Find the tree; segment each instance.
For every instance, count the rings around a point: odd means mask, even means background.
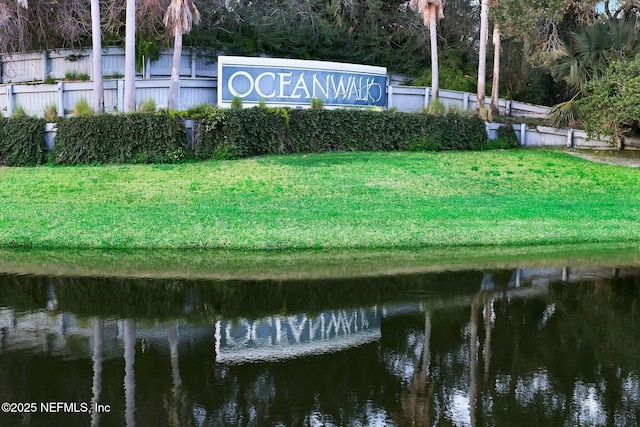
[[[93,59],[93,71],[92,75],[93,83],[93,112],[100,113],[104,112],[104,87],[103,80],[102,57],[101,37],[102,37],[101,29],[100,8],[99,0],[91,0],[92,41]]]
[[[489,0],[481,0],[481,10],[480,29],[479,50],[478,74],[477,95],[477,100],[476,109],[482,116],[485,109],[486,74],[486,56],[488,33],[488,18]]]
[[[490,109],[493,116],[499,114],[499,96],[500,56],[501,42],[500,27],[498,22],[494,22],[493,38],[494,49],[493,72],[492,84],[491,105]]]
[[[640,54],[632,61],[615,61],[607,69],[602,78],[590,82],[585,85],[583,98],[578,101],[579,108],[583,116],[584,127],[590,135],[606,135],[612,137],[618,149],[624,148],[623,132],[637,130],[640,125]]]
[[[124,104],[123,108],[124,112],[130,112],[135,111],[136,107],[135,86],[135,58],[136,6],[136,0],[126,0],[125,55],[125,61]]]
[[[170,29],[174,36],[174,44],[172,68],[168,97],[168,103],[167,108],[176,110],[179,106],[178,93],[180,62],[182,53],[182,35],[190,32],[193,24],[199,24],[200,20],[200,14],[195,5],[194,0],[171,0],[166,12],[163,22],[166,28]]]
[[[554,79],[564,81],[568,86],[571,92],[571,99],[554,106],[547,118],[551,125],[558,127],[566,126],[580,118],[582,114],[576,101],[582,97],[587,84],[604,76],[608,69],[610,63],[615,60],[623,60],[633,58],[636,53],[640,51],[640,43],[638,43],[634,20],[615,20],[582,27],[571,35],[571,40],[568,44],[563,42],[554,54],[550,69]]]
[[[431,54],[432,80],[431,87],[432,101],[437,101],[439,97],[439,86],[437,38],[437,19],[441,19],[444,17],[443,10],[444,4],[443,0],[411,0],[411,7],[422,16],[424,25],[429,29]]]

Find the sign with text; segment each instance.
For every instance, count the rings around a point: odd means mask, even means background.
[[[245,106],[257,105],[262,102],[269,106],[310,107],[313,98],[320,99],[325,107],[386,107],[386,68],[353,64],[317,61],[248,57],[220,56],[218,60],[218,107],[229,107],[234,98],[239,98]]]

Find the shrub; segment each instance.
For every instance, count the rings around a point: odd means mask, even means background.
[[[240,110],[224,110],[212,108],[207,117],[199,120],[195,134],[195,155],[199,158],[210,158],[224,146],[223,152],[243,157],[267,154],[276,154],[345,151],[437,150],[459,150],[480,149],[484,147],[487,139],[484,123],[477,115],[450,113],[439,116],[422,114],[379,112],[363,110],[297,110],[282,108],[255,108]]]
[[[36,118],[24,116],[13,118],[0,118],[0,165],[11,166],[21,166],[36,165],[44,163],[46,158],[46,148],[44,139],[45,131],[44,126],[45,120]]]
[[[26,112],[22,106],[18,106],[14,108],[14,109],[11,116],[13,118],[20,118],[27,117],[27,116]]]
[[[76,116],[89,116],[94,114],[93,110],[86,99],[84,98],[80,98],[76,103],[74,106],[73,110],[73,114]]]
[[[50,123],[52,122],[56,122],[59,118],[58,114],[57,107],[54,103],[50,105],[46,106],[44,110],[44,117],[45,121]]]
[[[86,81],[90,80],[90,76],[86,73],[82,73],[74,70],[70,71],[65,72],[65,79],[68,80],[77,80]]]
[[[231,103],[231,108],[234,109],[242,109],[243,107],[243,103],[241,98],[237,96],[234,96]]]
[[[52,159],[55,164],[139,163],[174,163],[182,161],[190,157],[187,143],[186,132],[181,120],[166,113],[133,113],[115,115],[103,114],[92,116],[72,117],[59,122]]]
[[[438,99],[434,100],[431,100],[428,107],[425,112],[429,114],[441,115],[445,114],[446,110],[446,109],[443,103]]]
[[[311,100],[311,109],[314,109],[319,110],[323,109],[324,104],[321,98],[313,97]]]
[[[520,144],[518,140],[515,132],[511,124],[506,124],[501,126],[497,129],[497,133],[498,137],[496,139],[488,141],[484,149],[506,149],[519,148]]]
[[[56,79],[50,75],[48,74],[43,81],[44,84],[54,84],[56,83]]]
[[[146,113],[150,113],[155,112],[157,107],[156,106],[155,100],[150,98],[141,102],[138,109],[141,112]]]

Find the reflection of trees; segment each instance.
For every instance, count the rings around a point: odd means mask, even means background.
[[[426,426],[430,425],[430,406],[433,390],[433,386],[431,382],[429,373],[430,365],[430,346],[431,324],[431,318],[429,313],[425,313],[424,339],[420,362],[414,373],[409,385],[402,394],[401,401],[401,425],[422,426]]]
[[[283,362],[239,365],[217,365],[213,342],[179,339],[174,320],[164,323],[159,337],[135,358],[135,329],[133,320],[124,321],[124,363],[100,357],[100,320],[94,321],[92,357],[75,362],[4,351],[0,355],[0,376],[3,395],[18,401],[22,395],[46,400],[47,396],[79,396],[77,389],[84,389],[82,397],[120,406],[113,414],[100,416],[101,425],[109,425],[109,417],[122,416],[114,424],[133,425],[133,397],[137,404],[135,418],[154,425],[186,426],[197,421],[203,425],[308,425],[312,418],[337,425],[366,425],[380,419],[400,425],[537,425],[547,423],[551,425],[634,425],[640,412],[640,349],[634,339],[640,328],[639,310],[640,284],[636,278],[603,279],[576,284],[554,283],[543,298],[522,298],[506,292],[501,284],[509,280],[512,272],[492,275],[492,283],[483,280],[483,291],[452,298],[434,297],[426,312],[398,314],[381,319],[381,340],[341,352]],[[185,287],[168,288],[170,294],[181,298],[164,306],[185,313],[190,305],[196,314],[218,292],[229,291],[232,287],[220,287],[214,292],[190,283]],[[400,283],[398,293],[382,284],[371,298],[416,299],[407,289],[416,282]],[[286,305],[303,305],[302,295],[283,284],[274,294],[286,297]],[[228,296],[237,304],[249,297],[253,284]],[[310,306],[334,305],[336,295],[322,299],[318,289]],[[46,380],[51,371],[71,380],[62,385]],[[55,288],[59,304],[64,304],[66,284]],[[46,305],[47,286],[45,281],[35,287],[42,292],[42,309]],[[330,283],[320,291],[334,292],[339,286]],[[474,274],[476,292],[482,275]],[[137,322],[139,335],[144,329],[144,320]],[[346,288],[365,292],[352,282]],[[156,291],[144,289],[148,297]],[[39,386],[44,392],[33,392]]]
[[[135,402],[135,374],[134,370],[135,356],[135,323],[132,319],[127,319],[123,321],[124,348],[125,370],[124,382],[125,402],[125,418],[127,427],[135,427],[135,413],[136,409]]]
[[[102,389],[102,355],[104,320],[95,318],[92,323],[93,335],[93,352],[92,356],[93,366],[93,378],[92,393],[93,393],[91,401],[92,407],[101,402],[100,400]],[[100,412],[93,412],[91,415],[91,427],[98,427],[100,420]]]

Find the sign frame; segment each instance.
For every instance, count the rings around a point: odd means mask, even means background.
[[[346,63],[322,61],[256,57],[218,56],[218,84],[217,97],[218,107],[230,108],[234,97],[239,97],[243,106],[248,107],[261,105],[296,108],[310,108],[313,97],[321,100],[324,108],[386,108],[387,96],[387,69],[383,67]]]

